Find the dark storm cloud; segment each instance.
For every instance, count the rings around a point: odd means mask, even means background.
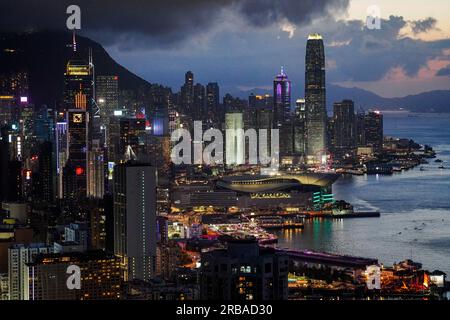
[[[450,76],[450,65],[447,65],[446,67],[439,70],[438,71],[436,74],[438,76]]]
[[[421,68],[426,67],[429,60],[441,58],[443,50],[450,48],[450,39],[431,41],[426,41],[409,37],[403,35],[403,28],[414,24],[421,25],[421,21],[405,21],[403,17],[392,16],[388,19],[382,19],[381,30],[368,30],[365,26],[363,21],[340,21],[334,22],[330,21],[324,31],[326,43],[328,44],[346,41],[346,45],[338,46],[329,46],[327,50],[328,56],[336,60],[337,68],[331,72],[335,81],[376,81],[381,79],[389,73],[393,68],[401,68],[407,76],[416,76]]]
[[[431,17],[428,18],[423,20],[412,21],[411,24],[412,31],[416,34],[422,33],[435,29],[437,21],[437,20]]]
[[[66,8],[73,3],[80,6],[82,14],[82,33],[95,35],[97,40],[108,44],[120,42],[127,40],[143,46],[155,43],[170,45],[205,32],[217,22],[224,10],[229,10],[243,17],[245,21],[254,26],[265,26],[285,20],[297,25],[308,23],[315,16],[332,14],[337,11],[347,8],[349,0],[214,0],[95,0],[15,0],[0,2],[0,31],[23,31],[47,29],[52,30],[64,30],[66,23]]]

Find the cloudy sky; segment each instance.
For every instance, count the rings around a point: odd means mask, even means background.
[[[282,65],[292,81],[295,97],[302,97],[304,89],[304,57],[306,40],[309,33],[317,32],[323,34],[326,47],[327,67],[327,82],[349,87],[358,86],[387,97],[400,96],[438,89],[450,89],[450,0],[414,0],[402,1],[380,0],[134,0],[59,1],[42,0],[17,0],[0,3],[0,30],[14,30],[57,29],[65,25],[65,8],[69,4],[79,3],[82,11],[82,33],[102,43],[113,57],[127,68],[151,82],[158,82],[178,89],[182,83],[187,70],[194,71],[196,83],[219,82],[223,92],[259,88],[270,88],[273,78]],[[367,8],[372,5],[378,5],[382,18],[380,30],[368,30],[365,24]]]

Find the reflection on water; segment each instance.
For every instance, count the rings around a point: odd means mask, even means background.
[[[426,171],[420,171],[419,168],[390,176],[344,176],[332,188],[337,199],[344,199],[352,203],[356,209],[382,212],[382,216],[378,218],[344,219],[335,220],[317,219],[307,221],[304,230],[287,230],[278,232],[279,246],[362,256],[376,258],[381,262],[388,264],[408,258],[412,258],[423,264],[425,268],[432,270],[439,269],[450,274],[450,170],[437,169],[439,165],[432,160],[425,166]],[[388,136],[409,137],[422,144],[430,144],[438,153],[438,158],[448,162],[446,166],[450,166],[450,115],[422,115],[415,117],[392,115],[385,115],[385,131]]]

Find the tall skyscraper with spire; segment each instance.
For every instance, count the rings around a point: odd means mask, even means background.
[[[309,163],[316,163],[324,160],[324,156],[326,156],[326,125],[327,121],[326,100],[325,75],[325,56],[323,40],[321,35],[317,34],[311,34],[308,38],[306,49],[305,70],[305,90],[307,130],[307,158]]]
[[[274,82],[274,119],[276,127],[281,127],[286,121],[290,119],[291,105],[291,83],[284,71],[284,67],[281,67],[281,72],[275,77]]]
[[[64,76],[64,85],[63,106],[65,110],[74,109],[81,109],[90,112],[90,106],[93,100],[94,95],[93,80],[93,69],[89,62],[82,58],[77,50],[76,38],[74,32],[72,42],[72,46],[73,50],[72,55],[66,65],[66,70]]]

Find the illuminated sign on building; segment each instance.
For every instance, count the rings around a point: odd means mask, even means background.
[[[83,119],[83,114],[74,113],[73,116],[73,122],[76,123],[82,123]]]
[[[254,193],[250,194],[251,199],[290,199],[291,197],[292,196],[288,193],[277,192],[275,193]]]

